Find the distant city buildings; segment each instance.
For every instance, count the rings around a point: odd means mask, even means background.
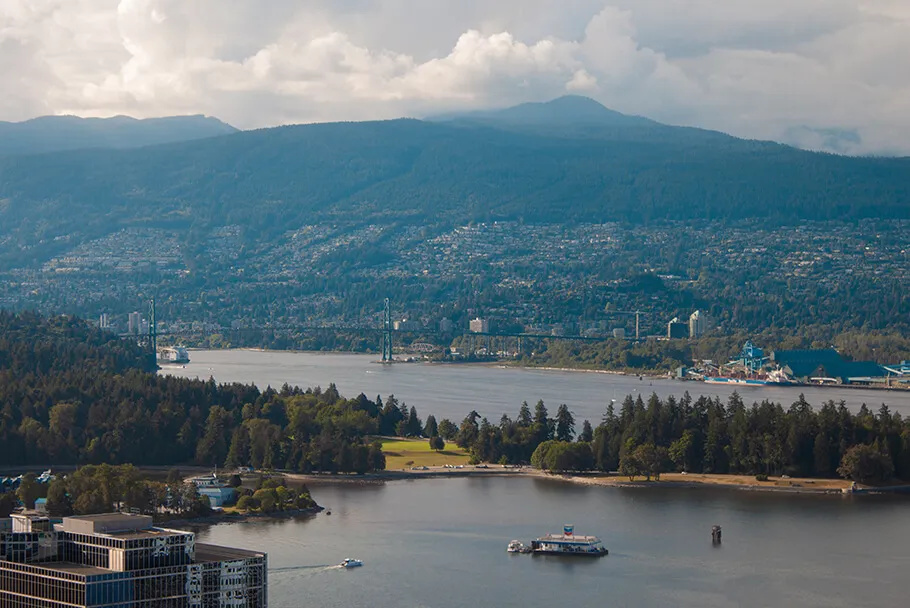
[[[474,319],[469,322],[469,328],[470,332],[475,333],[490,333],[490,323],[488,319],[483,319],[478,317]]]
[[[415,321],[404,318],[405,319],[394,321],[393,324],[393,329],[397,331],[401,331],[405,332],[412,331],[419,331],[424,328],[419,321]]]
[[[439,321],[439,331],[444,334],[451,334],[454,330],[454,324],[452,320],[448,318],[444,318]]]
[[[17,514],[0,522],[0,606],[55,608],[108,607],[174,607],[201,608],[206,607],[267,608],[267,555],[261,553],[197,543],[195,533],[155,527],[150,516],[119,513],[63,517],[61,523],[55,523],[46,516]]]
[[[613,337],[617,339],[625,339],[626,337],[626,332],[625,328],[613,328],[612,333]]]
[[[102,313],[99,318],[99,328],[106,329],[110,328],[110,323],[109,318],[107,313]]]
[[[667,329],[667,338],[672,339],[684,339],[689,335],[690,331],[689,325],[687,323],[680,321],[678,317],[674,317],[671,321],[668,322]]]
[[[140,332],[140,326],[142,321],[140,312],[131,312],[128,317],[128,334],[138,335]]]
[[[690,315],[688,325],[690,338],[696,338],[701,336],[711,329],[710,326],[709,319],[706,314],[699,310],[697,310]]]

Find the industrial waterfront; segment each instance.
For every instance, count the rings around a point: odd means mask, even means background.
[[[472,409],[492,420],[498,420],[503,413],[514,414],[524,400],[532,404],[541,398],[549,405],[567,404],[579,421],[587,419],[596,425],[611,400],[621,401],[629,394],[647,397],[654,391],[661,397],[684,394],[717,396],[724,400],[737,391],[747,404],[766,399],[782,403],[786,408],[802,394],[816,408],[827,400],[844,401],[851,410],[858,410],[864,402],[872,410],[884,403],[903,416],[910,416],[910,392],[854,388],[710,385],[705,383],[612,374],[461,364],[453,365],[420,363],[385,365],[378,363],[375,355],[234,350],[201,350],[191,352],[192,363],[185,366],[167,366],[158,373],[201,379],[212,377],[219,382],[242,382],[277,388],[286,383],[303,387],[323,386],[334,383],[342,394],[353,396],[361,392],[370,396],[394,394],[399,400],[418,407],[422,413],[459,422]]]
[[[910,562],[904,549],[910,541],[910,530],[903,524],[910,505],[901,497],[796,496],[710,489],[625,489],[579,486],[541,479],[458,478],[376,484],[312,485],[314,498],[333,512],[304,518],[217,525],[196,530],[200,541],[269,551],[269,603],[272,608],[297,608],[302,605],[451,608],[473,605],[522,606],[582,605],[703,607],[707,606],[882,607],[899,605],[905,600],[901,578]],[[598,560],[506,554],[506,545],[512,538],[530,538],[562,529],[564,523],[602,538],[610,554]],[[364,560],[364,567],[348,572],[334,565],[349,555]],[[711,526],[723,525],[723,544],[712,545]]]

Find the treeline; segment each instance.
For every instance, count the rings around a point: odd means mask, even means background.
[[[228,384],[161,376],[145,371],[142,350],[94,330],[76,319],[45,318],[30,314],[10,315],[2,313],[3,328],[0,357],[0,462],[12,465],[37,464],[100,464],[171,465],[187,463],[210,466],[239,465],[307,472],[366,472],[385,468],[379,442],[369,443],[366,438],[420,427],[416,411],[393,398],[371,400],[363,395],[345,400],[332,384],[326,390],[289,387],[260,390],[255,385]]]
[[[91,465],[81,467],[69,475],[53,478],[49,484],[38,483],[31,472],[24,476],[14,497],[27,509],[33,509],[38,498],[46,498],[46,509],[51,516],[59,517],[107,513],[113,510],[130,510],[160,517],[168,515],[175,516],[198,517],[210,514],[211,510],[208,498],[200,495],[193,483],[185,483],[179,471],[172,470],[165,481],[149,480],[131,465],[112,466],[105,464],[97,466]],[[0,517],[7,516],[15,506],[12,491],[0,496]]]
[[[910,479],[910,422],[883,405],[874,413],[865,406],[853,414],[844,403],[826,402],[816,411],[802,396],[788,408],[767,400],[747,406],[735,392],[726,403],[705,397],[694,399],[687,393],[680,400],[672,396],[662,400],[655,394],[648,399],[626,397],[617,412],[611,402],[596,429],[586,421],[576,439],[575,418],[565,405],[560,406],[555,418],[549,418],[545,404],[539,401],[533,412],[524,402],[515,421],[504,415],[496,426],[472,411],[455,432],[448,421],[439,422],[439,434],[471,452],[475,460],[516,464],[526,462],[547,470],[596,470],[651,477],[670,470],[698,473],[835,477],[839,475],[863,482]]]

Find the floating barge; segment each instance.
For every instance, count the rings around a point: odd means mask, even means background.
[[[563,534],[547,534],[532,541],[530,545],[530,553],[544,555],[565,555],[596,557],[607,555],[608,551],[603,545],[601,540],[595,536],[575,536],[573,526],[564,526]]]

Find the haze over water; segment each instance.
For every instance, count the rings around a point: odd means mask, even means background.
[[[514,418],[523,399],[534,405],[539,398],[544,400],[552,414],[561,403],[567,403],[579,424],[586,418],[597,425],[611,399],[621,402],[627,394],[641,394],[645,400],[653,391],[662,397],[673,395],[680,397],[688,390],[694,398],[700,395],[719,396],[724,402],[737,390],[747,405],[766,399],[781,403],[786,409],[803,393],[816,410],[826,400],[845,401],[853,411],[865,403],[875,411],[883,402],[906,418],[910,413],[910,392],[810,387],[737,387],[662,379],[639,378],[635,376],[459,364],[378,364],[374,355],[269,352],[238,350],[191,351],[191,363],[185,367],[167,367],[160,373],[225,382],[254,383],[264,389],[267,385],[277,389],[286,383],[303,387],[326,386],[333,381],[342,395],[351,398],[362,392],[371,398],[393,394],[400,400],[416,407],[422,418],[431,413],[438,419],[449,418],[457,424],[473,409],[495,423],[504,412]]]

